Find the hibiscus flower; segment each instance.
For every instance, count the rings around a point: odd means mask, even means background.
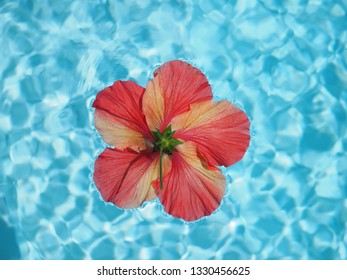
[[[209,215],[218,208],[225,191],[226,180],[217,166],[229,166],[242,159],[249,144],[249,121],[245,113],[228,101],[212,102],[212,90],[206,78],[200,70],[183,61],[175,60],[164,64],[154,72],[154,78],[148,82],[146,89],[131,81],[118,81],[98,93],[92,105],[95,109],[94,119],[96,128],[105,142],[112,147],[106,148],[96,159],[94,167],[94,182],[104,200],[112,203],[121,208],[133,208],[141,206],[144,202],[158,197],[166,212],[175,217],[188,221],[193,221]]]

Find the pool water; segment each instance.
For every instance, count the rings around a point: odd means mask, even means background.
[[[152,0],[112,1],[101,0],[77,1],[24,1],[0,1],[0,88],[0,258],[11,259],[347,259],[347,137],[347,1],[305,0],[156,1]],[[221,207],[210,216],[194,223],[187,223],[166,214],[158,201],[147,203],[140,209],[126,211],[103,202],[92,181],[93,162],[105,146],[94,128],[92,102],[98,91],[118,80],[132,80],[145,87],[155,67],[164,62],[179,58],[191,62],[206,74],[212,86],[215,98],[229,100],[244,110],[250,118],[252,127],[251,145],[242,161],[223,170],[229,183]]]

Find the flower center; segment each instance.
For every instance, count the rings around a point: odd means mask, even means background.
[[[154,143],[153,152],[160,152],[160,189],[163,189],[162,176],[162,161],[163,153],[165,153],[171,156],[173,151],[177,151],[175,147],[176,146],[180,144],[182,144],[182,142],[177,139],[173,137],[175,131],[172,131],[171,126],[170,124],[162,133],[159,129],[155,129],[157,130],[151,132],[154,139]]]
[[[154,138],[154,143],[153,152],[156,152],[161,150],[165,153],[171,156],[173,151],[177,151],[174,147],[178,145],[183,143],[174,137],[173,139],[173,135],[175,131],[172,131],[171,126],[170,124],[162,133],[159,129],[156,129],[156,131],[151,131],[152,135]]]

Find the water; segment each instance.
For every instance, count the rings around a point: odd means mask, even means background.
[[[347,259],[347,161],[346,157],[347,95],[347,1],[302,0],[284,1],[269,0],[255,1],[91,1],[0,1],[0,73],[1,77],[0,118],[0,257],[30,259]],[[188,224],[164,214],[159,202],[147,204],[139,210],[123,211],[102,201],[91,180],[93,160],[105,147],[93,127],[93,112],[90,105],[97,92],[117,79],[134,80],[144,87],[156,65],[178,57],[187,60],[204,70],[211,84],[216,99],[226,99],[235,103],[246,111],[252,122],[251,145],[243,160],[224,171],[228,181],[227,191],[219,210],[206,219]]]

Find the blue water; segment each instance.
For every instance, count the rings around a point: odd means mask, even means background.
[[[0,88],[0,259],[27,259],[347,259],[347,137],[347,1],[304,0],[282,1],[270,0],[248,1],[139,1],[4,1],[0,2]],[[188,60],[206,73],[217,99],[227,99],[245,110],[252,123],[251,145],[243,160],[225,170],[228,183],[226,194],[219,209],[208,218],[189,224],[164,214],[159,202],[149,203],[140,209],[125,211],[104,203],[92,182],[92,164],[104,146],[93,126],[93,111],[90,105],[97,92],[117,79],[134,80],[144,87],[156,65],[177,58]]]

